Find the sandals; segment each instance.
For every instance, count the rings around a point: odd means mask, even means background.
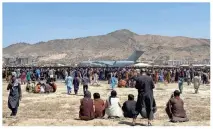
[[[152,125],[149,121],[148,126],[152,126]]]

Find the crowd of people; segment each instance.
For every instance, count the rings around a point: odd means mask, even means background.
[[[65,68],[61,69],[53,68],[32,68],[26,69],[26,68],[10,70],[4,69],[3,72],[3,77],[7,76],[7,80],[11,80],[10,79],[12,75],[19,78],[22,84],[29,83],[42,80],[65,80],[67,87],[67,93],[70,94],[73,88],[76,95],[79,89],[80,82],[82,82],[84,86],[84,90],[88,89],[88,85],[100,85],[99,81],[103,80],[107,80],[113,90],[117,85],[120,87],[130,87],[134,88],[135,84],[134,79],[133,81],[133,76],[136,70],[135,68],[82,68],[78,67],[76,68]],[[159,82],[163,82],[166,86],[169,83],[178,83],[180,92],[183,93],[183,82],[186,81],[188,85],[194,84],[195,92],[198,93],[199,85],[204,84],[210,84],[210,69],[204,69],[182,68],[151,68],[146,70],[147,75],[151,76],[155,84]]]
[[[10,90],[8,105],[12,112],[11,116],[15,116],[17,112],[20,100],[22,96],[21,93],[21,84],[29,83],[32,81],[51,80],[49,81],[64,80],[67,90],[67,94],[71,94],[73,88],[75,94],[78,94],[79,86],[81,83],[83,87],[84,98],[80,100],[79,118],[83,120],[91,120],[97,118],[103,118],[106,114],[109,118],[113,118],[128,117],[133,119],[132,125],[135,125],[137,116],[141,113],[141,116],[148,119],[148,126],[152,126],[152,121],[154,118],[154,114],[157,110],[157,103],[154,98],[153,91],[157,82],[162,82],[166,85],[169,83],[178,83],[179,90],[175,90],[173,94],[166,105],[165,110],[167,114],[169,119],[173,122],[184,122],[188,120],[186,113],[184,109],[184,103],[180,96],[183,91],[183,82],[186,81],[188,85],[194,84],[195,93],[198,93],[198,90],[201,83],[206,84],[210,83],[210,69],[196,69],[190,68],[186,69],[182,68],[175,68],[165,69],[161,68],[155,69],[145,69],[123,68],[82,68],[56,69],[50,68],[46,69],[40,68],[36,68],[34,69],[16,69],[12,71],[6,70],[8,69],[3,70],[3,77],[5,77],[9,83],[7,90]],[[112,89],[111,94],[106,101],[102,100],[99,93],[94,93],[93,96],[94,99],[91,98],[91,93],[88,87],[90,85],[100,85],[99,80],[107,80]],[[128,96],[128,100],[121,105],[119,98],[115,89],[116,85],[119,85],[119,81],[125,81],[125,87],[129,87],[136,88],[138,91],[137,101],[134,100],[134,95],[130,94]]]
[[[7,69],[7,68],[3,69],[3,77],[9,76],[13,75],[17,77],[20,77],[22,84],[26,83],[26,81],[33,80],[43,79],[47,79],[48,77],[57,79],[61,79],[65,80],[65,79],[68,75],[68,74],[73,77],[78,77],[82,78],[82,77],[86,76],[89,78],[90,84],[93,79],[93,84],[99,84],[98,80],[106,80],[110,81],[110,78],[114,76],[115,77],[119,80],[125,80],[126,82],[126,87],[131,87],[134,85],[131,80],[132,77],[135,71],[135,68],[130,67],[122,68],[88,68],[90,67],[85,68],[81,67],[69,68],[44,68],[40,67],[42,68],[18,68],[11,70]],[[189,86],[197,71],[198,76],[200,76],[203,84],[207,84],[209,83],[210,75],[210,69],[203,69],[183,68],[150,68],[145,72],[152,77],[155,83],[160,82],[164,82],[171,83],[178,82],[180,77],[184,78],[184,81],[187,81]]]

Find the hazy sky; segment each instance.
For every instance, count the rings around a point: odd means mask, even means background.
[[[169,36],[182,36],[204,38],[210,38],[210,4],[206,3],[106,3],[55,3],[3,3],[3,48],[14,43],[20,42],[35,43],[41,41],[46,41],[54,39],[73,38],[106,34],[119,29],[128,29],[138,34],[153,34]]]

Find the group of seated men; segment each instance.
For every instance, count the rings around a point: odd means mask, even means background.
[[[123,103],[123,106],[121,106],[119,98],[117,96],[117,92],[113,90],[110,97],[105,102],[100,98],[100,94],[98,93],[94,93],[93,95],[94,99],[95,100],[91,99],[91,94],[89,91],[85,91],[84,98],[80,100],[81,106],[80,104],[79,118],[82,120],[91,120],[97,118],[103,118],[107,113],[108,118],[118,118],[122,117],[133,118],[135,117],[135,113],[136,103],[137,103],[134,99],[134,95],[130,94],[128,96],[128,100]],[[166,106],[166,112],[171,122],[184,122],[188,121],[185,110],[184,109],[184,105],[183,101],[180,97],[180,92],[177,90],[175,90],[172,96],[169,100]],[[147,118],[146,113],[146,109],[145,111],[143,107],[140,113],[143,118]],[[153,106],[153,112],[155,113],[157,110],[156,103],[154,99]]]
[[[56,85],[53,80],[52,81],[49,77],[46,82],[42,81],[40,81],[35,85],[36,82],[34,81],[30,82],[32,81],[28,81],[26,88],[26,91],[32,93],[47,93],[56,92],[57,87],[56,86]]]

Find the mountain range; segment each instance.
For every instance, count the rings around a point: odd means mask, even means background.
[[[107,35],[91,36],[73,39],[58,39],[52,40],[45,42],[39,42],[35,44],[23,43],[17,43],[9,46],[3,49],[3,57],[32,57],[37,58],[39,63],[59,63],[68,64],[79,63],[80,61],[91,60],[119,60],[124,59],[131,55],[133,51],[138,50],[142,50],[146,52],[139,58],[145,60],[155,60],[160,59],[164,60],[175,59],[184,59],[189,58],[199,60],[210,59],[210,39],[192,38],[180,36],[173,37],[147,34],[148,35],[140,35],[130,31],[131,30],[124,29],[105,34]]]

